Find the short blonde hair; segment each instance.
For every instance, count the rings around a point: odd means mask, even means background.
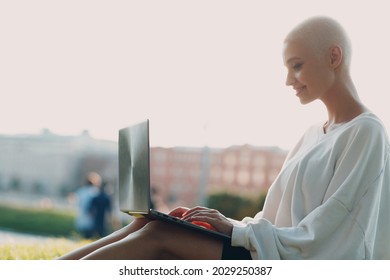
[[[331,18],[323,16],[316,16],[318,17],[313,17],[306,20],[297,25],[286,37],[285,41],[293,39],[300,39],[305,40],[314,51],[320,54],[322,54],[328,50],[333,46],[338,46],[341,48],[343,56],[343,63],[349,68],[351,63],[352,49],[349,37],[344,29],[339,22]]]

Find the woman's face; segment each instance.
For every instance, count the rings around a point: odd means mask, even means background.
[[[302,39],[290,39],[285,41],[283,52],[283,57],[284,63],[287,68],[286,86],[292,86],[295,91],[297,96],[302,104],[307,104],[317,99],[321,99],[325,98],[326,94],[330,89],[334,77],[330,68],[327,62],[327,54],[311,47]]]

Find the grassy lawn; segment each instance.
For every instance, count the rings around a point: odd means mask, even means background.
[[[13,243],[0,244],[0,260],[52,260],[59,257],[72,250],[80,247],[90,242],[85,240],[81,241],[74,241],[62,238],[53,238],[41,242],[29,243]]]
[[[89,242],[85,240],[81,240],[78,236],[74,228],[74,213],[67,211],[51,209],[41,209],[22,207],[18,207],[7,205],[0,205],[0,229],[9,230],[15,232],[34,234],[47,237],[45,238],[35,239],[24,242],[9,240],[0,240],[0,256],[0,260],[49,260],[54,259],[64,254]]]

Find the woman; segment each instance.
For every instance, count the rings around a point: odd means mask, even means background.
[[[195,220],[208,222],[219,231],[232,236],[232,244],[224,244],[218,240],[157,221],[138,219],[124,228],[107,237],[64,256],[63,259],[250,259],[390,259],[390,225],[388,215],[390,211],[390,190],[389,142],[384,128],[379,119],[364,106],[360,100],[350,75],[351,47],[346,33],[335,20],[324,17],[317,17],[306,20],[291,31],[284,40],[283,59],[288,71],[286,84],[292,87],[303,105],[319,99],[328,111],[328,121],[309,128],[295,147],[289,154],[281,171],[269,191],[263,210],[254,217],[236,221],[225,217],[216,210],[198,207],[192,209],[178,208],[170,213],[187,221]]]

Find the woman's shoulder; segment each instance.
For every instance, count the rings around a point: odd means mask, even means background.
[[[371,136],[378,135],[387,136],[386,128],[381,120],[378,116],[371,112],[366,112],[356,117],[345,125],[345,130],[355,131],[361,133],[369,134]]]
[[[378,116],[370,112],[361,114],[354,119],[349,122],[333,135],[335,136],[334,141],[343,145],[355,145],[356,147],[360,147],[359,149],[367,151],[372,150],[377,150],[382,152],[386,151],[390,151],[390,143],[386,129],[384,125]]]
[[[389,141],[385,127],[379,117],[377,117],[373,112],[366,112],[361,114],[350,121],[325,134],[323,130],[323,123],[318,122],[312,125],[308,128],[294,147],[290,152],[287,158],[290,158],[296,154],[303,150],[308,150],[318,145],[325,146],[334,146],[338,144],[345,146],[347,142],[357,142],[376,143],[383,146],[390,146]]]

